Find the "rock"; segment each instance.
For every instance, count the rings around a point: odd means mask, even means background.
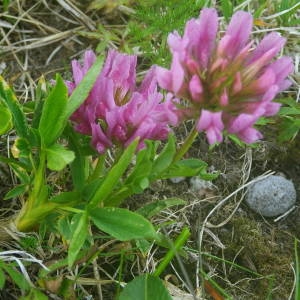
[[[251,184],[248,188],[246,197],[246,201],[250,208],[262,215],[268,217],[272,217],[277,216],[284,213],[290,209],[294,205],[296,201],[296,192],[293,182],[281,176],[272,175],[262,180]]]
[[[176,184],[181,182],[185,180],[187,178],[183,177],[172,177],[174,178],[170,178],[170,180],[171,182]]]
[[[204,180],[197,176],[190,178],[190,189],[194,192],[200,192],[204,190],[212,190],[214,187],[211,181]]]

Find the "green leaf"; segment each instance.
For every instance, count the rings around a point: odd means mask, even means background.
[[[173,160],[173,158],[176,152],[175,138],[174,135],[170,135],[167,143],[161,152],[154,161],[152,169],[152,178],[159,177],[160,172],[161,173],[168,168],[171,164]]]
[[[280,133],[278,137],[278,141],[281,142],[285,142],[291,140],[298,134],[300,127],[293,123],[288,124],[285,122],[284,128],[282,128]]]
[[[113,237],[121,241],[126,241],[136,239],[154,239],[159,238],[153,226],[149,221],[139,214],[130,211],[126,209],[118,208],[105,207],[103,208],[93,208],[89,210],[89,214],[92,220],[97,227],[101,230],[109,234]]]
[[[0,98],[7,106],[10,111],[13,117],[13,122],[15,130],[16,128],[17,135],[21,137],[26,138],[28,137],[28,131],[29,133],[28,125],[25,114],[23,112],[21,106],[18,101],[15,95],[3,78],[0,75]]]
[[[130,192],[136,194],[141,193],[144,189],[148,187],[149,183],[149,178],[152,170],[153,162],[155,154],[156,143],[153,141],[146,141],[146,147],[138,152],[136,159],[136,163],[134,167],[125,181],[124,184]]]
[[[136,212],[147,218],[150,218],[158,213],[163,210],[170,207],[180,205],[185,205],[186,203],[187,202],[183,200],[178,198],[168,198],[170,199],[159,200],[148,204],[138,209]]]
[[[47,97],[49,93],[49,89],[48,84],[50,87],[50,83],[47,84],[45,79],[43,75],[39,78],[38,84],[35,90],[35,98],[33,102],[33,106],[31,110],[33,110],[33,116],[31,124],[32,128],[33,128],[37,129],[39,126],[44,104]],[[51,87],[52,89],[52,84]]]
[[[67,150],[61,145],[57,144],[55,144],[46,149],[47,159],[47,165],[50,170],[59,171],[63,169],[68,164],[74,160],[75,156],[73,151]]]
[[[19,185],[13,188],[13,189],[6,193],[3,199],[6,200],[13,198],[15,198],[19,196],[20,195],[24,194],[27,188],[27,185],[23,184],[22,184],[20,185]]]
[[[149,274],[145,274],[135,278],[135,279],[128,283],[120,294],[118,300],[130,300],[134,299],[143,300],[173,300],[163,283],[159,278]]]
[[[69,139],[69,147],[75,154],[75,158],[73,162],[72,162],[70,166],[72,179],[73,184],[76,189],[81,191],[84,187],[87,177],[88,179],[89,171],[89,159],[82,148],[82,144],[83,142],[80,135],[74,131],[72,127],[68,125],[65,131],[65,132]]]
[[[161,175],[161,178],[168,179],[166,178],[179,177],[188,177],[200,175],[202,171],[206,169],[207,165],[205,162],[198,159],[184,159],[186,160],[181,160],[170,166],[170,167],[166,172]]]
[[[49,298],[43,293],[37,289],[31,288],[29,294],[26,296],[24,296],[17,299],[19,300],[48,300]]]
[[[221,6],[223,14],[227,22],[229,20],[232,15],[233,11],[233,6],[230,0],[221,0]]]
[[[76,191],[72,191],[68,192],[63,192],[55,196],[50,199],[49,198],[49,202],[52,202],[64,204],[70,202],[78,202],[81,198],[81,193],[80,193]]]
[[[6,277],[2,269],[0,267],[0,290],[2,290],[5,284],[6,278]]]
[[[27,139],[21,138],[17,138],[15,141],[11,150],[14,157],[17,158],[25,158],[25,159],[29,157],[31,152],[31,149]]]
[[[38,129],[40,133],[41,137],[42,145],[47,147],[53,144],[57,139],[62,132],[66,123],[65,122],[65,117],[67,105],[68,97],[68,91],[66,86],[63,80],[58,73],[56,76],[56,84],[46,99],[44,103],[41,117]]]
[[[10,5],[10,0],[3,0],[3,5],[4,11],[7,11],[8,9],[9,3]]]
[[[72,93],[70,97],[67,105],[67,109],[65,117],[66,121],[75,111],[86,99],[96,80],[100,73],[101,68],[103,64],[103,57],[101,56],[99,57],[98,57],[93,65],[88,71],[80,83],[75,89]]]
[[[24,275],[19,272],[12,266],[8,264],[1,262],[0,267],[5,270],[6,273],[10,276],[12,280],[21,290],[25,290],[26,291],[30,289],[30,285],[29,284],[25,278]]]
[[[12,127],[12,116],[10,112],[5,106],[1,105],[0,106],[0,134],[4,134],[9,131]]]
[[[300,108],[298,107],[282,107],[279,112],[279,115],[283,116],[290,115],[300,115]]]
[[[108,202],[106,200],[113,190],[113,189],[118,182],[121,177],[124,173],[131,162],[137,146],[139,140],[135,140],[127,147],[118,161],[111,169],[106,176],[104,180],[97,189],[94,195],[90,201],[90,205],[92,206],[96,206],[101,202]]]
[[[69,248],[68,255],[68,266],[71,267],[75,261],[79,252],[85,241],[87,236],[88,230],[88,217],[87,212],[84,212],[81,216],[79,220],[73,233]]]
[[[12,170],[13,170],[15,174],[21,181],[21,183],[28,184],[30,183],[30,177],[24,168],[20,166],[21,165],[15,163],[11,163],[10,166]]]

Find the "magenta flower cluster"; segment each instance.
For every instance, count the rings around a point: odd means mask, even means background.
[[[136,88],[136,69],[137,57],[133,55],[127,55],[119,53],[114,50],[110,50],[103,68],[94,85],[88,97],[84,102],[70,118],[75,124],[75,129],[80,133],[92,136],[92,144],[100,154],[114,145],[120,147],[127,147],[135,138],[139,137],[139,149],[143,147],[145,139],[158,140],[166,139],[170,131],[170,125],[175,126],[178,122],[178,113],[174,104],[170,98],[163,101],[163,95],[157,91],[157,85],[154,68],[149,70],[140,86]],[[85,52],[83,66],[75,59],[72,63],[74,82],[66,82],[70,93],[78,85],[94,62],[96,58],[95,54],[90,50]]]
[[[239,11],[234,14],[224,35],[220,37],[218,33],[218,17],[215,9],[209,8],[202,10],[198,19],[192,19],[187,22],[184,33],[182,38],[176,31],[168,36],[168,43],[172,53],[172,62],[170,70],[158,67],[157,72],[158,82],[161,87],[173,93],[176,97],[186,100],[187,105],[186,112],[186,118],[196,119],[196,127],[198,131],[205,131],[210,144],[222,141],[224,129],[230,134],[234,134],[247,143],[251,143],[261,138],[261,133],[253,127],[257,120],[263,116],[272,116],[278,112],[280,104],[272,101],[278,93],[289,87],[291,82],[285,78],[293,71],[292,59],[284,56],[277,60],[273,60],[285,43],[285,39],[275,32],[266,35],[256,48],[253,41],[249,41],[253,20],[251,15],[247,12]]]
[[[196,129],[200,132],[205,131],[210,144],[223,141],[223,132],[234,134],[247,143],[251,143],[261,138],[262,134],[253,126],[260,117],[275,115],[281,106],[273,100],[277,94],[290,86],[291,82],[286,78],[293,70],[292,60],[287,57],[275,58],[285,43],[285,39],[275,32],[266,35],[256,47],[249,39],[252,28],[253,17],[247,12],[239,11],[234,14],[225,34],[218,33],[218,16],[215,9],[209,8],[202,10],[198,19],[192,19],[187,22],[182,38],[176,31],[168,36],[168,43],[173,56],[170,70],[154,65],[146,75],[141,85],[136,87],[136,56],[121,54],[113,50],[109,51],[104,67],[87,99],[71,117],[77,131],[92,136],[92,145],[101,153],[114,145],[125,147],[138,136],[140,140],[139,148],[143,147],[145,139],[160,140],[165,139],[170,131],[170,126],[176,126],[181,121],[192,119],[196,121]],[[91,51],[86,51],[82,67],[77,60],[72,62],[74,82],[67,82],[70,94],[82,79],[95,60],[95,54]],[[165,97],[157,90],[157,84],[168,92]]]

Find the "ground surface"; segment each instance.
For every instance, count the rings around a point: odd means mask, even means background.
[[[269,124],[270,128],[264,128],[265,139],[255,147],[239,147],[229,140],[210,150],[203,135],[198,137],[188,155],[205,160],[212,170],[220,171],[220,176],[213,182],[213,187],[192,192],[188,179],[178,184],[167,181],[161,181],[154,185],[143,194],[128,200],[127,207],[136,208],[144,203],[169,197],[179,197],[187,201],[187,206],[168,210],[160,214],[153,222],[174,222],[167,229],[172,237],[176,236],[184,225],[189,225],[192,235],[187,245],[186,254],[181,260],[189,278],[195,288],[200,243],[203,270],[229,294],[235,299],[290,299],[294,285],[294,239],[300,237],[300,211],[298,199],[294,210],[278,220],[274,218],[265,218],[251,211],[244,202],[244,184],[268,171],[280,172],[294,182],[298,195],[300,195],[300,160],[299,142],[295,141],[288,144],[277,144],[276,139],[276,129]],[[70,59],[79,57],[86,48],[126,48],[126,23],[131,16],[133,5],[127,1],[101,1],[107,5],[100,10],[88,10],[85,1],[19,1],[12,1],[8,11],[0,13],[0,63],[2,75],[16,90],[22,102],[34,98],[33,91],[40,76],[45,76],[48,80],[53,78],[56,72],[62,73],[65,79],[70,77]],[[64,255],[64,246],[56,236],[50,236],[51,241],[43,242],[50,248],[34,249],[18,244],[14,247],[27,250],[47,264]],[[98,258],[101,278],[108,279],[114,276],[119,263],[119,258]],[[186,290],[184,284],[185,280],[181,269],[175,261],[164,275],[170,275],[168,280],[182,290]],[[66,277],[70,278],[75,275],[64,269],[53,275],[55,281],[44,284],[50,299],[61,299],[55,295],[57,291],[58,278]],[[131,262],[129,258],[123,268],[123,281],[132,279],[132,275],[143,269],[137,260]],[[5,194],[14,183],[7,167],[1,166],[1,194]],[[99,293],[96,285],[80,283],[81,297],[91,295],[97,300]],[[8,282],[8,287],[0,292],[0,299],[16,299],[21,292]],[[102,286],[103,299],[112,299],[116,286],[112,284]],[[202,289],[199,293],[203,299],[220,299],[210,289],[209,281],[206,281],[206,295]],[[36,286],[42,286],[35,281],[37,274],[36,266],[28,266],[28,272]],[[18,209],[17,199],[11,203],[4,202],[3,207]],[[156,249],[151,260],[156,261],[162,256],[163,250]],[[93,271],[82,273],[82,278],[93,278]],[[114,32],[115,36],[104,36],[103,27],[110,32]],[[293,86],[289,93],[292,97],[296,96],[297,87]],[[185,128],[181,128],[177,133],[179,140],[183,137]],[[70,293],[70,299],[80,298],[78,294]],[[225,204],[215,209],[223,200]],[[247,267],[246,271],[236,266]],[[139,60],[145,62],[141,54]],[[123,6],[114,5],[122,2]]]

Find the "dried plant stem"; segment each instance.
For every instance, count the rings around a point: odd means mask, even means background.
[[[17,230],[13,221],[14,219],[12,216],[11,218],[7,218],[3,219],[0,220],[0,245],[7,242],[17,239],[18,233],[17,235]]]

